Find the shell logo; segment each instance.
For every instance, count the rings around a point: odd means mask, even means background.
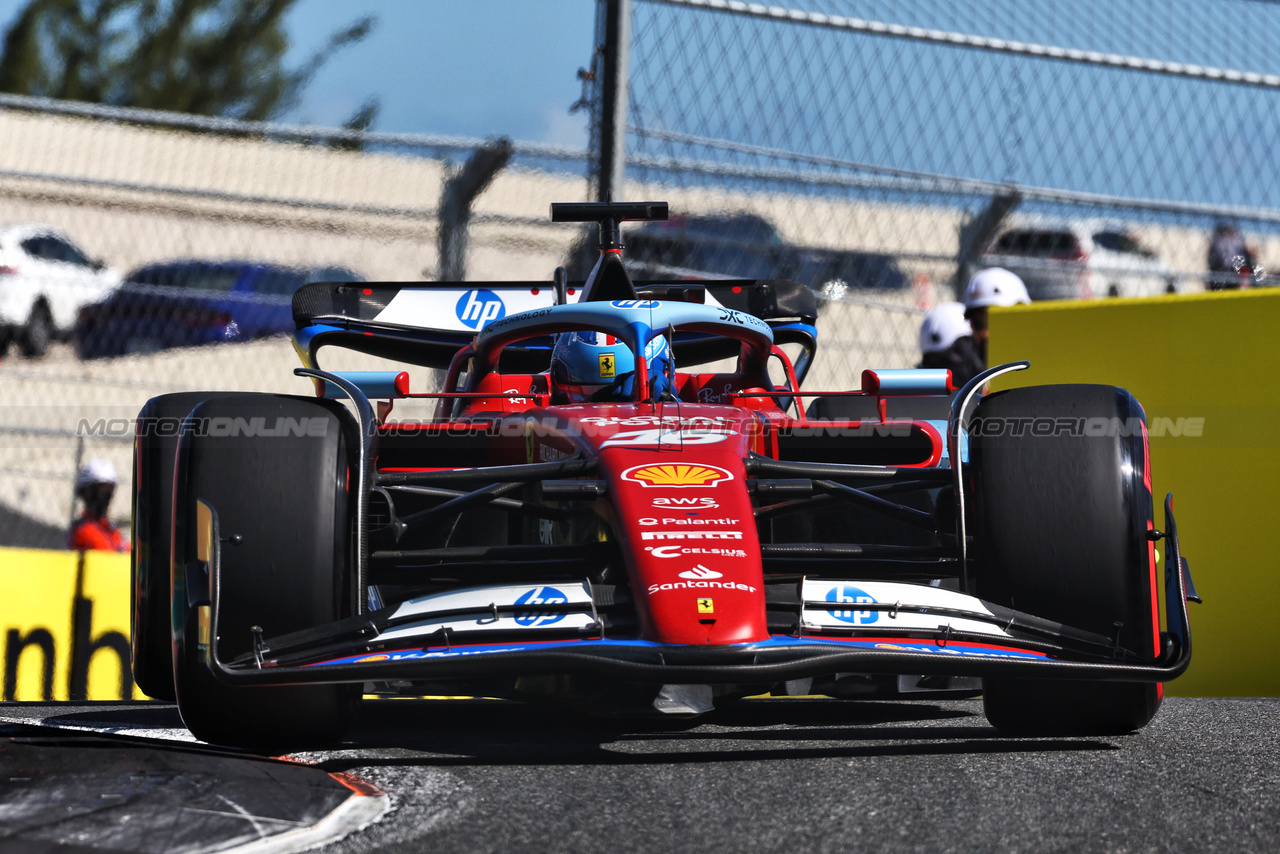
[[[715,466],[699,464],[660,464],[635,466],[622,473],[622,479],[640,483],[646,487],[699,487],[714,486],[720,482],[732,480],[734,475],[724,469]]]

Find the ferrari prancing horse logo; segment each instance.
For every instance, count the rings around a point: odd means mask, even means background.
[[[698,598],[697,603],[698,613],[705,614],[709,614],[714,613],[714,606],[713,599],[709,598]]]
[[[599,355],[599,374],[601,378],[614,378],[616,374],[616,366],[614,353],[603,353]]]

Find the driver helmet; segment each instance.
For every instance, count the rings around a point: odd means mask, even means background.
[[[636,367],[634,356],[627,345],[613,336],[593,331],[576,331],[560,334],[553,349],[551,363],[551,380],[554,388],[572,403],[621,401],[632,400]],[[672,391],[670,379],[674,365],[666,336],[657,336],[646,345],[645,361],[648,374],[650,394],[655,400],[670,396]]]
[[[966,310],[994,306],[1011,306],[1017,304],[1030,304],[1031,301],[1023,281],[1015,274],[1003,268],[991,267],[980,271],[972,277],[965,291],[964,304]]]

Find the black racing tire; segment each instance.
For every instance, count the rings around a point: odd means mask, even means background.
[[[174,462],[181,424],[190,411],[204,401],[227,396],[210,392],[181,392],[159,396],[148,401],[140,411],[135,425],[131,563],[131,661],[134,680],[146,696],[171,702],[176,698],[173,680],[170,599],[170,575]]]
[[[48,305],[42,301],[38,301],[33,306],[27,321],[20,333],[18,339],[19,350],[23,356],[36,358],[44,356],[53,340],[55,333],[52,317]]]
[[[196,514],[197,498],[212,506],[217,515],[221,544],[219,636],[214,640],[220,661],[228,662],[253,650],[251,627],[260,626],[266,638],[317,626],[352,615],[357,600],[349,487],[358,433],[354,420],[341,405],[329,401],[264,394],[236,394],[199,404],[187,418],[209,428],[201,431],[184,430],[176,455],[173,571],[171,577],[174,677],[178,709],[185,724],[200,740],[272,754],[337,742],[352,723],[360,697],[360,685],[229,686],[215,678],[198,646],[198,608],[188,604],[209,591],[188,590],[186,565],[197,559]],[[282,426],[290,433],[282,437],[261,434]]]
[[[1159,649],[1154,547],[1148,536],[1153,521],[1145,415],[1139,403],[1124,389],[1097,385],[1055,385],[1010,390],[985,396],[974,413],[969,440],[974,581],[977,595],[985,600],[1108,637],[1118,636],[1120,645],[1139,659],[1151,660]],[[991,725],[1010,735],[1108,735],[1128,733],[1146,725],[1158,709],[1163,691],[1158,683],[984,678],[984,711]]]

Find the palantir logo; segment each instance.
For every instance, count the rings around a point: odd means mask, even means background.
[[[854,605],[863,604],[875,604],[876,600],[864,591],[851,585],[832,588],[825,597],[826,602]],[[846,623],[865,624],[874,623],[878,618],[878,611],[869,609],[865,610],[850,609],[848,610],[829,610],[828,613],[833,617]]]
[[[500,297],[490,290],[469,290],[456,302],[456,314],[460,322],[472,329],[479,329],[492,320],[502,319],[506,313],[505,305]]]
[[[516,606],[555,604],[564,604],[568,603],[568,598],[563,592],[551,587],[541,587],[532,589],[519,596],[515,602]],[[528,627],[552,625],[564,619],[566,612],[528,611],[516,611],[514,619],[519,625]]]

